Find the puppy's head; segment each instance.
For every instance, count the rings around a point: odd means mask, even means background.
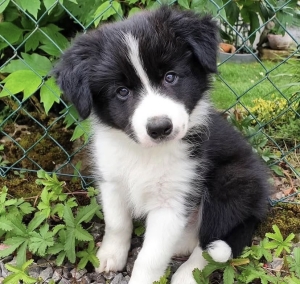
[[[192,12],[188,11],[181,12],[167,7],[163,7],[155,11],[140,13],[124,21],[105,25],[98,29],[78,37],[70,49],[66,51],[61,60],[54,70],[54,74],[59,85],[67,98],[74,104],[82,118],[87,118],[91,112],[104,124],[122,131],[135,141],[145,146],[151,146],[170,140],[177,140],[183,138],[191,125],[190,121],[195,109],[205,92],[209,87],[210,74],[216,72],[216,63],[218,39],[216,23],[208,16],[200,17]]]

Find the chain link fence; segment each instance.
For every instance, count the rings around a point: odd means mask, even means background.
[[[185,9],[211,13],[219,23],[222,41],[230,45],[230,53],[225,53],[225,45],[220,45],[219,72],[215,79],[216,86],[212,92],[212,99],[218,108],[226,113],[226,117],[247,136],[254,148],[258,152],[280,179],[274,179],[282,189],[279,195],[274,196],[273,202],[298,202],[297,196],[300,188],[300,70],[299,53],[300,33],[296,23],[299,16],[299,3],[294,0],[267,1],[243,0],[182,0],[166,2],[146,0],[107,1],[103,0],[0,0],[0,167],[0,178],[6,178],[12,174],[16,177],[24,172],[35,172],[42,169],[48,172],[55,172],[60,176],[81,178],[83,188],[91,182],[86,159],[86,145],[88,141],[88,122],[78,122],[78,116],[74,108],[63,101],[61,94],[49,72],[59,56],[75,36],[108,21],[119,20],[145,8],[151,9],[163,4],[175,5]],[[285,34],[284,50],[276,50],[265,46],[270,44],[270,38],[276,34]],[[254,63],[244,63],[240,60],[254,61]]]

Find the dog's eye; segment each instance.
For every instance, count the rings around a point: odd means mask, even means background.
[[[165,82],[169,84],[172,84],[176,83],[178,77],[177,77],[176,73],[172,72],[169,72],[165,74]]]
[[[127,88],[123,87],[119,87],[121,88],[118,88],[116,92],[117,92],[117,97],[121,100],[125,101],[127,99],[130,92]]]

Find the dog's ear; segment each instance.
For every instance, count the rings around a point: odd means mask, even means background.
[[[63,92],[66,99],[74,104],[80,116],[84,119],[90,115],[92,106],[92,96],[89,85],[90,67],[90,61],[95,52],[93,47],[94,45],[91,34],[85,34],[77,37],[71,47],[65,51],[57,65],[53,68],[52,74],[56,79],[57,83]]]
[[[195,13],[191,11],[178,11],[174,10],[173,13],[173,24],[172,24],[175,29],[175,33],[184,39],[190,46],[194,54],[198,61],[201,65],[207,72],[216,73],[217,71],[217,56],[219,40],[219,29],[216,22],[212,18],[211,16],[207,15],[201,17]]]

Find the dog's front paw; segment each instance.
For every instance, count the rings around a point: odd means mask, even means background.
[[[96,272],[100,273],[103,272],[116,271],[120,271],[125,267],[128,255],[129,245],[130,244],[124,244],[120,245],[114,244],[110,243],[102,243],[102,244],[97,253],[97,256],[100,262],[100,267],[96,268]]]
[[[189,263],[185,263],[183,264],[182,264],[173,276],[171,282],[171,284],[196,284],[196,281],[193,276],[193,272],[192,274],[194,268],[190,267],[191,266],[187,264]]]

